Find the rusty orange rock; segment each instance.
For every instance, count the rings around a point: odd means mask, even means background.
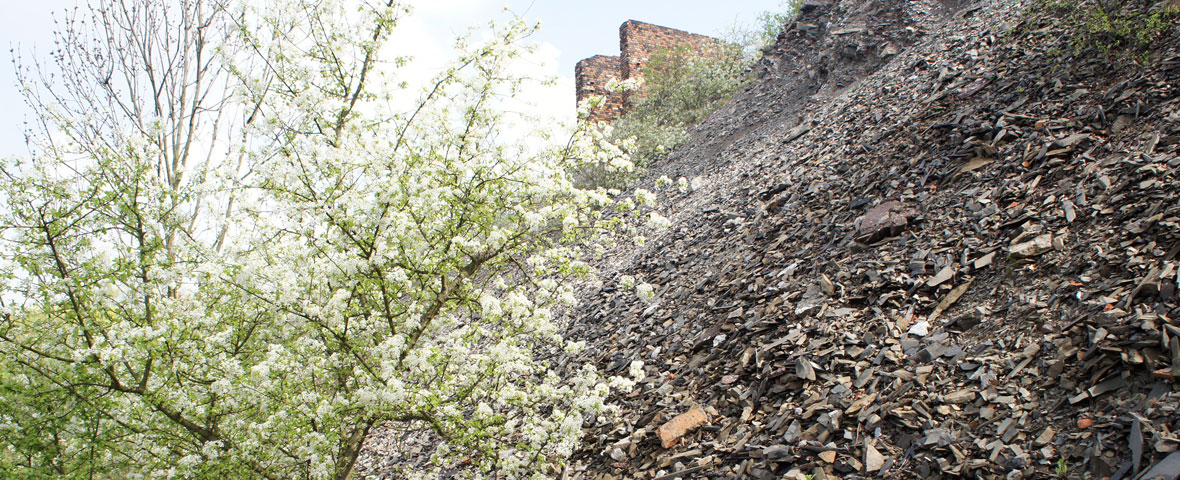
[[[1086,418],[1081,418],[1077,420],[1077,425],[1079,429],[1086,429],[1093,425],[1093,420]]]
[[[675,445],[679,440],[683,436],[694,429],[709,422],[709,416],[698,406],[694,406],[688,411],[673,418],[658,428],[657,433],[664,448],[669,448]]]

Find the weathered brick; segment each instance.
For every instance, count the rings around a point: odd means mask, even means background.
[[[624,78],[628,79],[642,76],[644,68],[653,55],[662,49],[671,50],[682,46],[687,47],[699,54],[705,49],[718,44],[719,40],[706,36],[666,27],[633,20],[629,20],[620,26],[621,71]]]
[[[664,448],[669,448],[673,446],[687,433],[709,422],[708,414],[698,406],[694,406],[688,411],[675,417],[667,422],[657,429],[657,433]]]
[[[597,55],[580,61],[575,65],[576,97],[579,103],[592,96],[604,96],[605,102],[591,113],[591,117],[597,121],[599,116],[605,119],[612,119],[620,116],[623,108],[623,99],[621,95],[608,92],[606,86],[613,79],[622,80],[626,77],[622,73],[620,60],[619,56],[611,56]]]

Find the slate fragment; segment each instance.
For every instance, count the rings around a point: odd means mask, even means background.
[[[859,235],[858,239],[863,243],[871,243],[886,237],[900,234],[920,213],[912,207],[907,207],[895,200],[888,200],[870,209],[862,216],[856,219],[855,225]]]
[[[864,467],[864,471],[869,473],[881,470],[885,463],[886,459],[870,442],[866,441],[864,448],[865,452],[863,461]]]
[[[1036,237],[1032,240],[1013,245],[1009,247],[1010,256],[1014,258],[1027,258],[1041,255],[1049,251],[1053,248],[1053,236],[1050,234],[1044,234]]]
[[[1146,471],[1138,478],[1141,480],[1175,480],[1180,477],[1180,452],[1173,452]]]

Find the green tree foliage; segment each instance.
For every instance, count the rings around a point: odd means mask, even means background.
[[[745,81],[742,51],[739,45],[724,44],[709,48],[700,55],[685,47],[661,50],[652,57],[644,71],[644,82],[639,94],[635,94],[634,107],[614,124],[614,136],[620,139],[634,138],[634,144],[629,151],[638,165],[645,166],[658,159],[685,140],[687,128],[701,121],[711,112],[726,102]]]

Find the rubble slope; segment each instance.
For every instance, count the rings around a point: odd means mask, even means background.
[[[882,476],[898,478],[1041,478],[1052,477],[1131,478],[1152,468],[1175,475],[1180,425],[1180,312],[1176,300],[1180,230],[1177,171],[1180,166],[1180,36],[1173,22],[1142,59],[1107,57],[1075,41],[1076,11],[1050,2],[838,0],[808,3],[756,67],[760,80],[693,131],[692,140],[649,174],[703,178],[707,187],[665,199],[674,227],[609,265],[603,288],[587,294],[568,334],[589,342],[583,357],[611,374],[624,373],[633,360],[644,360],[647,379],[615,401],[624,409],[618,420],[593,425],[567,473],[570,478],[838,478]],[[656,299],[648,303],[614,286],[623,274],[657,284]]]

